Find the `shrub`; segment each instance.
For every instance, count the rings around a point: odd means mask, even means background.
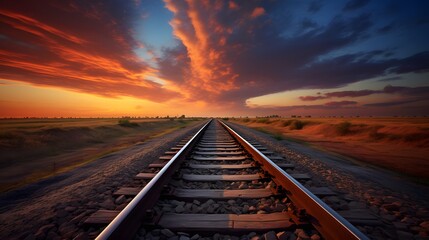
[[[289,128],[291,130],[301,130],[305,125],[306,124],[302,121],[298,120],[294,120],[290,123]]]
[[[286,127],[290,125],[293,121],[294,120],[286,120],[288,121],[283,121],[283,126]]]
[[[382,133],[379,133],[378,130],[379,128],[380,130],[381,126],[374,126],[370,128],[369,133],[369,137],[374,140],[380,140],[386,137],[386,134]]]
[[[346,135],[350,133],[350,127],[353,125],[349,122],[345,121],[345,122],[340,123],[336,125],[336,130],[339,135],[342,136]]]
[[[259,123],[263,123],[267,124],[271,122],[270,121],[268,118],[261,118],[256,121]]]
[[[130,120],[128,119],[119,119],[118,121],[118,125],[122,126],[123,127],[134,127],[138,126],[138,124],[134,122],[130,122]]]
[[[250,119],[249,118],[245,118],[240,121],[247,123],[245,122],[250,122]]]

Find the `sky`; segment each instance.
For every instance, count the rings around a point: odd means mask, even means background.
[[[341,1],[315,0],[157,0],[29,1],[1,0],[0,5],[0,117],[70,117],[173,116],[262,116],[270,115],[355,116],[429,116],[429,2],[425,0],[402,1],[398,0],[345,0]]]

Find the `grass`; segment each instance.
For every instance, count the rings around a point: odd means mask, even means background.
[[[118,125],[122,126],[123,127],[138,127],[139,125],[138,123],[134,122],[132,122],[128,119],[119,119],[118,121]]]
[[[429,171],[429,119],[424,117],[418,118],[401,118],[397,117],[385,118],[361,118],[306,118],[302,119],[292,118],[269,118],[269,121],[262,121],[258,118],[238,119],[232,120],[238,123],[248,126],[269,134],[275,138],[292,139],[298,139],[318,148],[344,155],[352,157],[361,162],[396,172],[396,173],[410,177],[418,182],[429,182],[429,178],[427,174]]]
[[[338,135],[343,136],[349,134],[351,132],[350,129],[352,125],[350,122],[346,121],[335,125],[336,129]]]
[[[27,119],[19,120],[0,120],[0,166],[0,191],[5,191],[62,172],[67,171],[92,161],[101,157],[145,141],[151,138],[157,137],[187,126],[194,121],[189,119],[171,120],[165,119],[161,120],[153,119],[153,121],[136,119],[131,122],[127,119],[75,119],[41,119],[35,120]]]

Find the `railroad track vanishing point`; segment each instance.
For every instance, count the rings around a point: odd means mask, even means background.
[[[85,223],[91,226],[108,224],[96,239],[135,239],[137,233],[158,235],[157,239],[166,239],[195,240],[201,237],[223,234],[229,234],[236,239],[258,239],[258,233],[267,240],[280,239],[368,239],[365,235],[302,185],[298,180],[308,178],[303,174],[289,174],[283,169],[292,168],[294,164],[277,162],[283,158],[274,156],[262,146],[249,143],[223,122],[216,120],[210,120],[192,137],[182,141],[157,162],[149,165],[149,169],[135,176],[136,184],[118,189],[114,194],[122,198],[132,199],[122,211],[106,210],[99,210],[87,219]],[[139,181],[143,186],[138,186]]]

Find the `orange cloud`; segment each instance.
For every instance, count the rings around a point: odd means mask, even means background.
[[[173,33],[183,44],[186,48],[190,63],[190,71],[186,81],[191,87],[190,91],[201,90],[216,95],[222,92],[237,88],[235,81],[238,75],[232,71],[232,63],[225,57],[227,49],[224,48],[226,40],[231,33],[231,31],[221,25],[212,9],[220,7],[218,5],[210,6],[210,4],[199,1],[187,1],[185,7],[176,1],[166,0],[166,7],[175,14],[170,23],[173,28]],[[214,29],[216,34],[212,34]]]
[[[82,44],[86,41],[77,37],[66,33],[54,27],[48,25],[29,17],[25,16],[21,14],[12,12],[5,10],[0,10],[0,14],[6,17],[1,19],[8,24],[17,29],[31,33],[38,36],[38,37],[42,37],[46,40],[52,40],[45,34],[47,33],[67,40],[78,44]]]
[[[133,48],[138,45],[134,40],[129,29],[123,28],[128,25],[119,22],[126,20],[122,18],[114,19],[115,14],[104,11],[95,11],[93,7],[73,5],[73,9],[69,5],[61,7],[47,4],[42,11],[24,11],[32,7],[22,8],[17,2],[12,2],[9,9],[0,9],[0,20],[3,24],[2,33],[3,37],[0,42],[0,78],[15,81],[27,82],[32,84],[64,88],[76,91],[111,97],[128,96],[147,99],[158,102],[164,102],[182,95],[148,79],[158,71],[141,61],[134,53]],[[58,16],[69,15],[73,16],[72,21],[58,21]],[[83,10],[83,8],[89,8],[88,12]]]
[[[265,9],[262,7],[256,7],[251,14],[251,18],[256,18],[265,14]]]
[[[239,8],[238,4],[233,1],[229,1],[228,7],[230,8],[228,9],[235,10],[239,9]]]

